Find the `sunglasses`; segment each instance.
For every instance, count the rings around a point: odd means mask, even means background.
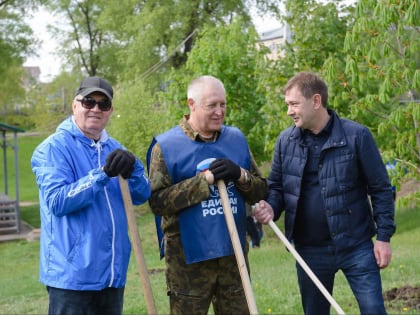
[[[99,109],[102,111],[108,111],[110,110],[112,106],[112,102],[107,99],[105,100],[96,101],[96,100],[90,97],[83,97],[83,99],[76,100],[80,102],[81,102],[82,106],[83,107],[87,109],[93,109],[96,105],[97,104]]]

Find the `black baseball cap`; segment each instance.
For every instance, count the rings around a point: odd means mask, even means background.
[[[84,97],[89,95],[94,92],[100,92],[104,94],[111,102],[113,98],[113,89],[109,82],[106,80],[102,78],[98,77],[88,77],[81,82],[80,87],[76,90],[76,95],[81,95]]]

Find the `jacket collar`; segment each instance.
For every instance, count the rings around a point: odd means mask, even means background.
[[[329,137],[323,148],[324,149],[332,147],[338,147],[345,146],[347,143],[344,131],[339,117],[336,112],[330,109],[327,109],[329,114],[331,117],[332,129]],[[300,142],[301,145],[304,145],[304,137],[303,133],[304,131],[300,128],[294,126],[289,136],[290,140],[294,139]]]
[[[324,146],[324,149],[332,147],[341,147],[347,145],[347,142],[342,124],[340,119],[336,112],[328,108],[328,112],[331,116],[332,122],[332,128],[330,136]]]
[[[77,125],[74,120],[74,116],[72,115],[67,119],[65,120],[57,127],[57,131],[60,131],[69,133],[75,137],[80,141],[89,145],[95,145],[95,141],[94,140],[87,137],[86,137]],[[99,140],[100,144],[106,142],[109,138],[109,136],[105,129],[101,132],[101,136]]]

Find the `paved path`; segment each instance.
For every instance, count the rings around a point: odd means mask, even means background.
[[[32,241],[39,240],[40,232],[40,230],[34,228],[25,222],[21,221],[19,233],[15,232],[15,233],[0,234],[0,242],[4,242],[9,241],[26,239],[28,241]]]

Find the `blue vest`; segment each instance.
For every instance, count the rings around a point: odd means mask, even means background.
[[[224,126],[217,141],[209,143],[194,141],[187,136],[180,127],[176,126],[170,130],[156,137],[161,149],[172,183],[176,183],[194,176],[198,173],[206,170],[212,161],[216,158],[228,158],[245,169],[249,169],[251,160],[245,136],[237,128]],[[185,209],[179,213],[180,233],[187,264],[232,255],[234,253],[225,218],[217,185],[210,185],[210,197],[200,203]],[[226,186],[233,214],[243,249],[246,241],[246,218],[245,201],[235,186],[233,182],[229,182]]]

